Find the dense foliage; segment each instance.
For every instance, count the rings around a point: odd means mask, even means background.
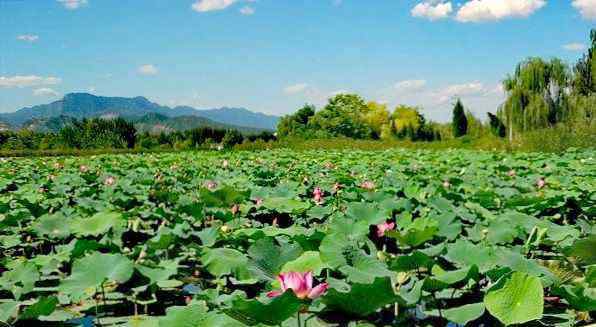
[[[259,133],[243,134],[239,130],[204,127],[181,131],[154,133],[145,132],[140,134],[133,123],[121,118],[110,119],[94,118],[79,120],[73,119],[57,133],[47,132],[36,132],[24,129],[19,131],[0,131],[0,150],[56,150],[74,149],[81,150],[104,149],[179,149],[191,149],[217,147],[228,148],[244,142],[254,142],[258,140],[267,142],[275,139],[273,133],[265,131]]]
[[[283,117],[278,125],[278,136],[282,138],[289,137],[315,138],[346,137],[357,139],[388,139],[392,138],[429,141],[440,139],[440,134],[428,124],[418,108],[401,105],[396,107],[393,112],[389,111],[386,105],[373,102],[366,103],[360,96],[353,94],[339,94],[329,99],[326,105],[318,112],[313,105],[306,105],[293,114]]]
[[[596,151],[569,151],[560,155],[456,151],[306,151],[277,150],[260,152],[192,153],[0,160],[0,320],[19,326],[50,326],[97,323],[106,326],[360,326],[378,326],[513,325],[576,326],[590,324],[596,317],[596,229],[594,220],[596,204]]]
[[[573,131],[568,136],[575,137],[588,133],[596,134],[596,30],[592,30],[590,34],[591,44],[585,55],[571,68],[560,59],[554,58],[547,60],[537,57],[531,57],[518,64],[513,74],[506,77],[502,84],[506,97],[504,102],[497,110],[497,115],[489,112],[486,122],[474,116],[459,99],[455,102],[451,122],[442,124],[426,121],[421,113],[422,109],[405,105],[398,105],[391,113],[385,105],[372,101],[367,103],[360,96],[352,94],[342,94],[332,97],[319,112],[313,105],[307,105],[293,114],[282,118],[278,126],[278,135],[282,138],[291,137],[307,139],[337,137],[348,137],[356,139],[368,139],[426,141],[434,141],[465,136],[476,139],[491,136],[501,138],[507,136],[510,142],[518,141],[526,135],[541,130],[555,128]]]
[[[518,65],[513,75],[508,76],[503,83],[503,87],[507,94],[507,99],[498,111],[498,115],[507,126],[510,139],[519,134],[538,129],[551,128],[558,124],[564,124],[579,128],[596,131],[596,81],[595,77],[596,67],[596,30],[591,30],[591,44],[587,53],[581,58],[572,70],[564,63],[560,59],[554,58],[549,61],[535,57],[529,58]]]

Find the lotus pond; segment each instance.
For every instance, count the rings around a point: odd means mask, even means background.
[[[457,150],[439,152],[402,150],[374,151],[306,151],[276,150],[260,152],[216,152],[21,159],[0,159],[0,320],[14,326],[152,326],[185,327],[214,326],[494,326],[506,325],[543,326],[579,326],[592,324],[596,318],[596,150],[572,150],[560,155],[546,154],[477,152]]]

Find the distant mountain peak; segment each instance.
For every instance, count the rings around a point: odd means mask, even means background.
[[[214,122],[226,125],[265,130],[275,130],[279,117],[251,111],[245,108],[226,107],[211,109],[197,109],[187,106],[180,106],[173,108],[157,104],[142,96],[138,96],[130,98],[97,96],[89,93],[79,92],[66,94],[63,99],[47,104],[24,108],[12,113],[0,114],[0,121],[4,121],[14,127],[19,127],[33,119],[48,119],[61,116],[65,116],[77,119],[108,116],[139,117],[149,114],[157,114],[166,117],[192,116],[206,118]]]

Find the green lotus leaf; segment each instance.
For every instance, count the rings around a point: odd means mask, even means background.
[[[83,236],[95,236],[102,235],[109,231],[113,226],[125,224],[122,218],[122,214],[115,212],[99,212],[89,218],[78,218],[74,219],[71,223],[71,229],[75,234]]]
[[[59,291],[69,296],[74,301],[87,298],[98,292],[101,286],[106,282],[110,282],[123,283],[129,280],[133,272],[133,263],[123,255],[117,254],[104,254],[96,252],[88,256],[78,259],[74,262],[71,275],[62,281],[59,287]]]
[[[506,325],[520,324],[541,318],[544,310],[544,297],[543,288],[539,278],[528,275],[524,273],[514,272],[510,277],[502,286],[500,289],[489,291],[484,298],[484,303],[490,314]]]
[[[303,304],[294,294],[292,290],[289,290],[280,296],[274,298],[268,302],[264,303],[254,299],[249,300],[237,295],[230,301],[229,307],[223,310],[226,314],[248,326],[255,326],[259,324],[263,324],[269,326],[277,326],[296,314]]]
[[[312,271],[315,276],[319,275],[323,269],[328,266],[321,260],[319,251],[306,251],[297,258],[284,264],[280,272],[305,272]]]
[[[363,317],[375,312],[386,305],[397,301],[398,297],[394,291],[389,278],[376,278],[373,283],[367,284],[353,284],[350,288],[348,292],[339,291],[333,288],[329,288],[326,294],[323,296],[322,300],[328,308]]]

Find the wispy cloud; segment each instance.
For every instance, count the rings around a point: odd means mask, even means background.
[[[56,0],[59,2],[67,9],[70,10],[74,10],[78,9],[83,6],[88,4],[88,1],[86,0]]]
[[[46,85],[55,85],[61,83],[61,79],[54,77],[43,77],[34,75],[22,76],[17,75],[10,77],[0,76],[0,87],[9,88],[15,88],[32,87]]]
[[[284,88],[283,91],[285,94],[290,95],[299,94],[304,92],[308,89],[309,85],[306,83],[299,83],[297,84],[291,85]]]
[[[147,65],[143,65],[138,68],[138,73],[142,75],[157,75],[159,71],[158,72],[158,68],[155,65],[151,64],[145,64]]]
[[[448,18],[453,9],[451,2],[444,2],[440,0],[427,0],[417,4],[411,11],[411,16],[419,18],[425,18],[429,20],[433,21],[441,19]]]
[[[508,18],[524,18],[529,16],[546,5],[546,0],[470,0],[464,4],[457,12],[456,19],[461,22],[475,22],[496,21]]]
[[[416,92],[420,91],[424,89],[426,85],[426,80],[405,80],[398,82],[394,85],[394,89],[399,92]]]
[[[254,14],[256,10],[253,8],[249,6],[244,6],[246,7],[242,7],[239,11],[242,15],[252,15]]]
[[[491,92],[492,90],[486,88],[482,83],[478,82],[469,82],[471,83],[457,84],[449,85],[433,93],[436,101],[440,104],[446,103],[451,100],[459,97],[472,96],[480,96],[485,95]]]
[[[39,38],[39,36],[38,35],[24,34],[23,35],[19,35],[16,39],[21,41],[28,42],[33,43],[31,42],[36,42]]]
[[[573,0],[572,5],[575,8],[579,11],[583,18],[590,20],[596,20],[596,0]]]
[[[564,49],[568,51],[582,51],[586,49],[586,45],[581,43],[570,43],[562,46],[563,48]]]
[[[230,6],[237,2],[237,0],[198,0],[192,5],[192,9],[198,12],[205,12],[221,10],[225,9]]]
[[[33,94],[35,96],[58,96],[58,92],[50,88],[41,88],[33,90]]]

